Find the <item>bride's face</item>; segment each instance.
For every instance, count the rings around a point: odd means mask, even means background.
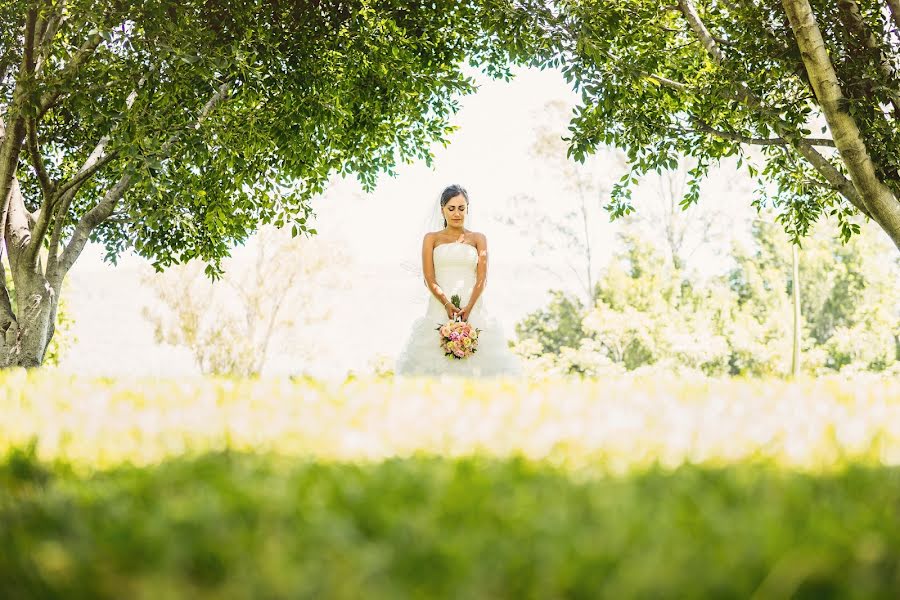
[[[467,203],[463,195],[460,194],[450,199],[444,206],[442,210],[448,225],[459,226],[463,226],[467,208]]]

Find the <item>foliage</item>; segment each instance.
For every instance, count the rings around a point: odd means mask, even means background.
[[[416,457],[371,464],[298,462],[272,456],[223,452],[170,460],[149,468],[124,466],[81,479],[60,465],[41,464],[25,451],[10,452],[0,465],[5,499],[0,505],[0,540],[7,551],[0,555],[0,591],[6,597],[114,597],[164,594],[168,598],[194,598],[267,596],[309,598],[485,597],[508,598],[657,596],[662,595],[747,597],[758,591],[769,597],[890,596],[895,588],[894,565],[900,557],[900,528],[891,511],[900,499],[900,471],[887,467],[852,467],[836,475],[822,476],[779,471],[758,465],[723,467],[685,465],[671,472],[657,467],[622,478],[576,478],[554,467],[518,459]]]
[[[582,98],[570,125],[570,155],[579,162],[607,145],[625,150],[631,167],[616,185],[607,209],[614,218],[632,213],[631,188],[646,173],[674,168],[682,156],[696,159],[682,206],[699,201],[699,182],[720,159],[735,156],[761,184],[757,204],[776,206],[786,231],[797,241],[820,216],[834,215],[839,233],[846,238],[859,229],[859,214],[869,215],[900,245],[897,217],[900,187],[895,150],[900,141],[897,117],[900,102],[896,61],[900,16],[877,2],[811,0],[812,12],[845,99],[833,110],[814,94],[810,69],[784,8],[807,3],[770,0],[759,2],[722,2],[683,0],[666,4],[653,0],[564,0],[539,6],[526,2],[526,8],[546,33],[534,47],[532,63],[545,68],[559,68]],[[847,146],[858,139],[848,131],[831,131],[837,110],[854,121],[861,141],[851,153]],[[877,185],[859,185],[859,174],[870,168]],[[747,147],[758,146],[763,154],[762,163],[750,159]],[[886,185],[888,200],[871,191]]]
[[[93,238],[105,244],[110,260],[128,247],[162,267],[198,258],[210,263],[212,275],[234,244],[246,239],[259,223],[286,224],[299,232],[311,230],[309,198],[320,190],[332,173],[354,174],[369,188],[379,172],[392,172],[398,161],[430,160],[432,142],[446,143],[457,96],[474,91],[473,82],[461,72],[464,61],[491,63],[491,74],[506,75],[498,38],[482,35],[480,19],[495,20],[504,15],[483,16],[479,4],[390,2],[252,2],[226,5],[190,1],[177,3],[56,2],[46,8],[46,19],[62,15],[56,34],[39,49],[48,56],[37,76],[26,80],[13,68],[0,79],[0,106],[10,105],[15,90],[27,89],[31,97],[60,94],[36,122],[48,177],[61,181],[76,172],[102,137],[109,136],[100,153],[112,159],[81,187],[65,218],[50,224],[71,235],[75,223],[125,174],[131,173],[131,185],[113,216],[91,232]],[[24,50],[20,34],[27,14],[22,3],[4,2],[0,11],[0,65],[18,65]],[[24,151],[16,173],[22,184],[27,208],[32,211],[46,201]],[[96,41],[77,68],[72,67],[74,48]]]
[[[547,307],[529,315],[517,325],[517,352],[531,360],[534,372],[598,375],[610,373],[609,362],[629,370],[651,366],[655,369],[714,375],[764,375],[786,374],[791,358],[792,306],[792,274],[790,240],[776,225],[757,220],[753,225],[753,247],[745,248],[735,242],[732,253],[735,265],[727,274],[705,281],[674,268],[654,244],[629,229],[622,235],[623,247],[599,281],[593,307],[583,309],[572,304],[573,300],[560,293]],[[800,253],[803,357],[801,366],[813,375],[837,371],[881,371],[900,367],[900,307],[895,296],[900,276],[900,264],[885,241],[867,230],[844,244],[832,238],[826,227],[814,228]],[[554,344],[567,330],[566,349]],[[556,323],[568,323],[567,329],[552,330]]]
[[[537,344],[534,354],[559,353],[563,347],[576,348],[584,336],[581,320],[583,305],[577,297],[570,297],[560,290],[550,290],[551,299],[546,308],[537,311],[528,315],[514,327],[517,335],[521,338],[532,338]]]

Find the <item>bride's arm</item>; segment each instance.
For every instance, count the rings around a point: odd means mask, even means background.
[[[431,293],[443,304],[445,308],[450,301],[437,283],[435,273],[433,260],[434,238],[431,233],[427,233],[423,239],[422,254],[422,269],[425,283]]]
[[[478,261],[476,269],[476,281],[464,312],[467,317],[485,288],[487,275],[488,259],[487,241],[485,234],[478,234],[476,238],[476,249],[478,253]]]

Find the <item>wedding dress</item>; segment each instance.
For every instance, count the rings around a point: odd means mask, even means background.
[[[416,319],[406,342],[396,362],[395,374],[402,376],[427,375],[448,375],[468,377],[519,376],[523,373],[520,359],[509,349],[502,326],[488,311],[483,303],[484,293],[477,299],[467,320],[474,327],[480,329],[477,351],[467,358],[459,359],[446,356],[440,345],[440,336],[436,328],[449,320],[446,310],[435,296],[429,293],[428,305],[424,316]],[[455,294],[459,295],[461,308],[467,305],[476,282],[477,250],[473,245],[462,242],[438,244],[433,250],[433,258],[436,281],[449,299]]]

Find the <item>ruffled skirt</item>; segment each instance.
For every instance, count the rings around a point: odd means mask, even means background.
[[[477,350],[473,355],[462,359],[446,356],[440,345],[440,335],[437,328],[449,320],[445,310],[433,296],[429,299],[427,313],[413,322],[410,333],[396,361],[395,374],[399,376],[428,376],[493,377],[502,376],[515,377],[523,375],[521,361],[509,348],[502,325],[486,311],[480,297],[476,302],[468,319],[469,324],[480,329]]]

